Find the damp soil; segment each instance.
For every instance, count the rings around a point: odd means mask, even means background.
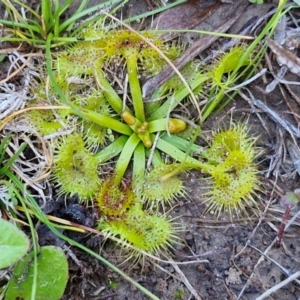
[[[111,262],[119,266],[128,275],[162,300],[215,299],[255,299],[267,290],[286,279],[288,275],[300,270],[300,233],[299,220],[294,222],[284,234],[280,247],[273,244],[285,210],[279,202],[281,196],[300,187],[300,180],[287,148],[287,141],[292,139],[291,135],[268,113],[254,106],[238,95],[220,112],[214,113],[204,124],[203,131],[204,135],[210,131],[228,127],[233,119],[249,124],[250,134],[258,136],[257,145],[262,149],[261,154],[257,159],[260,175],[260,192],[255,196],[260,209],[259,215],[253,215],[249,209],[249,218],[244,218],[223,214],[217,219],[214,214],[206,211],[204,193],[205,179],[200,172],[192,171],[182,175],[187,189],[187,196],[179,199],[178,203],[170,214],[183,224],[186,230],[180,234],[183,243],[171,249],[173,261],[181,263],[176,265],[166,262],[155,264],[147,260],[138,264],[124,263],[124,255],[114,243],[109,241],[103,244],[102,238],[90,234],[64,233],[102,255]],[[65,244],[55,236],[42,224],[37,228],[41,245],[56,245],[64,247],[68,256],[70,277],[63,300],[93,299],[124,300],[141,300],[149,298],[121,277],[95,259],[80,250]],[[300,93],[300,86],[277,86],[274,91],[267,94],[264,89],[274,78],[268,73],[246,86],[252,95],[266,104],[283,119],[297,127],[299,123],[300,107],[295,99]],[[77,223],[92,227],[97,221],[97,212],[92,208],[86,208],[79,204],[76,198],[49,201],[44,208],[45,213],[60,217]],[[270,1],[261,6],[251,5],[233,26],[231,32],[239,32],[247,23],[271,10],[277,4]],[[295,300],[300,298],[300,282],[293,281],[284,286],[267,299],[282,299]],[[216,27],[221,14],[234,15],[234,9],[230,9],[231,3],[223,3],[213,15],[198,27],[210,30]],[[123,17],[139,14],[149,9],[147,1],[130,1],[122,10]],[[204,57],[220,47],[226,40],[220,39],[200,56]],[[197,36],[190,34],[180,37],[188,43],[196,42]],[[287,71],[286,80],[299,81],[299,77]],[[276,70],[280,68],[274,58],[270,55],[272,67]],[[290,214],[290,219],[299,211],[298,206]],[[188,289],[189,285],[193,288],[198,298]],[[299,11],[295,10],[294,15],[299,18]],[[263,60],[262,65],[267,68],[267,63]],[[190,1],[191,6],[198,1]],[[136,29],[141,25],[135,23]],[[299,144],[299,139],[294,137]]]

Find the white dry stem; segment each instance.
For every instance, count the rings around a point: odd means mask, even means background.
[[[45,203],[46,201],[46,197],[43,190],[45,189],[45,180],[49,177],[50,171],[50,167],[52,164],[52,154],[50,153],[49,146],[43,139],[37,133],[36,136],[39,140],[42,147],[41,151],[36,147],[34,142],[30,138],[25,135],[19,137],[26,142],[28,146],[34,154],[34,158],[32,160],[28,160],[24,157],[22,153],[20,155],[14,163],[12,168],[23,181],[25,182],[24,187],[24,192],[27,185],[29,186],[38,192]],[[11,158],[19,147],[17,138],[13,138],[14,144],[11,141],[10,146],[11,147],[6,150],[8,154]],[[26,195],[23,196],[26,197]]]
[[[285,120],[283,120],[281,116],[270,108],[260,100],[255,98],[254,97],[250,92],[251,91],[248,91],[250,98],[245,95],[244,93],[240,92],[239,93],[242,98],[252,105],[253,105],[260,109],[264,112],[268,114],[272,119],[278,123],[287,131],[288,131],[294,140],[295,136],[299,138],[300,136],[300,130],[295,126],[289,122]]]
[[[126,73],[124,82],[123,95],[123,102],[122,111],[125,111],[126,105],[126,99],[128,95],[128,74]]]
[[[267,69],[265,68],[263,69],[258,73],[252,77],[238,85],[235,86],[227,90],[226,92],[229,92],[234,91],[246,86],[257,79],[258,78],[267,72]]]
[[[278,284],[274,286],[265,292],[260,296],[255,300],[262,300],[269,296],[292,281],[296,279],[300,276],[300,271],[297,271],[297,272],[290,276],[286,279]]]
[[[254,275],[254,272],[258,266],[264,259],[265,256],[266,258],[269,251],[277,241],[277,236],[263,253],[263,254],[259,259],[254,267],[253,271],[251,275],[242,289],[240,293],[237,298],[237,300],[241,299],[242,296],[246,288],[251,282]],[[285,285],[289,282],[293,280],[296,280],[299,275],[297,276],[294,275],[300,272],[299,270],[298,272],[292,275],[286,280],[273,287],[269,290],[267,291],[255,300],[261,299],[261,300],[271,294],[265,294],[269,291],[272,293]],[[286,226],[284,230],[285,231],[291,226],[300,215],[300,211],[299,211],[292,217],[294,218],[290,219]],[[281,267],[281,271],[282,271],[286,270]],[[262,297],[264,298],[259,298]]]
[[[180,276],[181,277],[183,282],[189,290],[197,300],[201,300],[201,298],[185,276],[184,274],[176,264],[172,264],[172,265],[176,271]]]
[[[152,161],[154,153],[154,152],[156,148],[157,143],[160,136],[160,134],[158,131],[153,142],[153,144],[150,150],[150,154],[146,164],[147,170],[149,170],[151,166]]]
[[[288,70],[286,66],[282,66],[278,72],[277,75],[273,74],[274,78],[274,79],[271,83],[266,86],[265,91],[267,93],[269,93],[273,91],[280,82],[285,74],[286,74],[287,70]]]
[[[61,130],[63,131],[58,131],[54,133],[47,135],[43,137],[46,140],[51,140],[55,138],[66,136],[70,135],[73,131],[74,133],[74,128],[70,128],[72,129]]]
[[[168,260],[168,263],[171,264],[180,277],[174,276],[175,275],[171,273],[166,270],[159,265],[155,263],[156,267],[157,267],[166,273],[170,276],[174,277],[178,280],[184,283],[187,288],[195,298],[195,299],[199,300],[203,300],[202,299],[198,294],[197,292],[190,283],[184,274],[180,269],[178,266],[178,263],[172,262],[171,258],[169,262]]]
[[[296,143],[292,143],[292,141],[288,139],[287,142],[287,149],[292,161],[296,171],[300,176],[300,150]]]
[[[11,55],[8,56],[9,59],[11,63],[8,73],[9,76],[13,68],[14,69],[18,69],[22,67],[18,65],[20,60],[22,62],[24,66],[28,66],[30,70],[37,70],[33,65],[31,62],[30,55],[27,59],[17,51],[13,51]]]
[[[300,59],[293,53],[290,50],[286,49],[279,44],[275,41],[270,39],[267,40],[268,45],[271,50],[275,55],[278,63],[280,65],[284,65],[293,73],[299,76],[300,78]]]
[[[293,85],[300,85],[300,82],[295,81],[291,81],[280,79],[278,76],[274,75],[272,75],[276,78],[274,79],[277,79],[279,83]]]
[[[27,95],[27,88],[23,88],[17,92],[14,85],[12,84],[3,83],[0,87],[0,120],[4,119],[6,117],[11,114],[15,111],[19,109],[21,109],[25,107],[25,101],[27,98],[26,93]]]
[[[23,87],[18,89],[17,90],[16,86],[10,83],[2,82],[0,85],[0,121],[6,117],[16,111],[25,107],[26,101],[29,100],[28,93],[29,86],[30,84],[32,71],[28,68],[23,69],[23,74],[22,83]],[[18,55],[18,59],[22,61],[25,59],[21,55]],[[27,61],[31,60],[30,56]],[[23,66],[26,66],[25,62]]]
[[[14,209],[14,205],[15,206],[12,200],[12,196],[9,189],[6,185],[1,185],[0,188],[0,198],[1,202],[5,205],[7,210],[9,209],[7,208]]]

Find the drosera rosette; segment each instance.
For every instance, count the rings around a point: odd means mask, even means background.
[[[255,214],[258,210],[258,204],[254,198],[259,188],[258,169],[255,161],[261,151],[255,145],[257,138],[249,136],[249,131],[245,125],[237,124],[231,124],[230,129],[223,131],[218,131],[213,138],[211,146],[201,154],[208,160],[212,167],[209,173],[211,184],[206,195],[208,198],[207,202],[208,206],[207,211],[213,212],[219,217],[222,211],[227,211],[232,219],[233,215],[247,214],[246,208],[251,208]]]
[[[73,133],[65,137],[61,137],[57,144],[55,151],[54,159],[53,178],[56,182],[56,186],[59,187],[59,194],[66,194],[72,196],[77,195],[80,201],[88,200],[96,195],[100,187],[101,181],[98,175],[98,167],[99,163],[95,155],[88,150],[82,136],[78,133]]]
[[[143,210],[141,204],[136,204],[128,210],[126,214],[122,218],[113,220],[100,220],[98,227],[105,235],[107,239],[111,236],[118,237],[122,250],[127,250],[127,260],[133,259],[136,262],[142,259],[144,259],[147,254],[154,255],[167,255],[172,245],[180,242],[179,232],[183,231],[182,225],[169,218],[166,214],[161,216],[149,214],[149,213]]]

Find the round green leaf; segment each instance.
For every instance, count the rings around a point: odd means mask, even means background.
[[[46,246],[41,248],[37,258],[37,279],[35,300],[56,300],[62,298],[68,279],[68,266],[67,259],[62,249],[54,246]],[[5,300],[12,300],[19,299],[28,300],[32,299],[32,295],[34,272],[34,253],[32,251],[18,263],[13,271],[13,274],[9,282]]]
[[[0,264],[0,269],[8,267],[16,262],[24,256],[27,252],[29,248],[29,240],[25,234],[19,229],[14,225],[4,219],[0,219],[0,251],[1,255]]]

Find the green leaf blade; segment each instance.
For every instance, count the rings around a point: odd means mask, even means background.
[[[0,218],[0,232],[3,234],[0,234],[0,254],[1,252],[0,269],[8,267],[15,263],[19,260],[26,254],[28,250],[30,245],[29,240],[25,234],[14,225],[7,221]]]
[[[37,258],[37,279],[35,300],[56,300],[62,298],[68,279],[68,263],[65,255],[62,249],[54,246],[46,246],[41,248],[41,250]],[[10,300],[18,299],[31,300],[34,272],[33,252],[31,252],[18,263],[14,269],[12,278],[10,279],[5,299]]]

